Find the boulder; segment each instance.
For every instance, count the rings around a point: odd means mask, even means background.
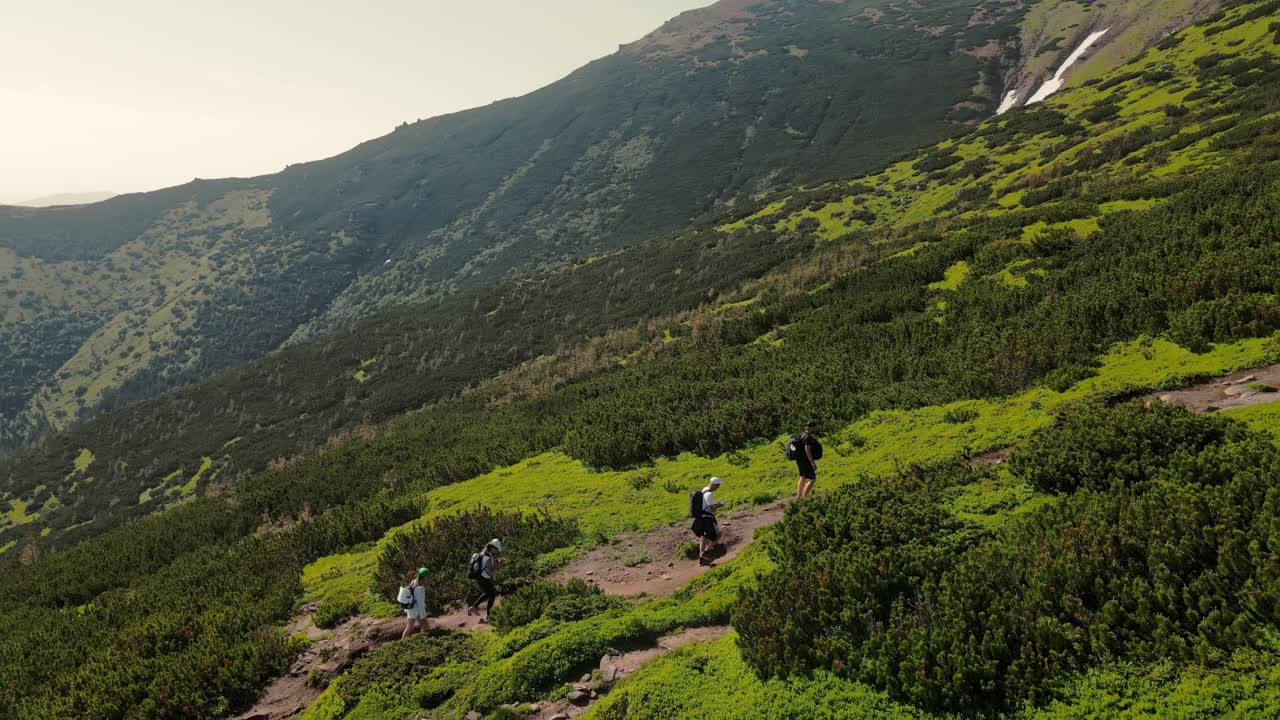
[[[617,678],[618,670],[611,656],[606,655],[601,658],[599,665],[599,679],[602,684],[612,684]]]
[[[567,698],[572,704],[579,706],[586,706],[590,701],[590,697],[588,693],[580,690],[574,690],[568,693]]]

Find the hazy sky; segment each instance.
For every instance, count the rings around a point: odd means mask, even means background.
[[[0,0],[0,200],[18,201],[59,192],[150,190],[202,177],[249,176],[277,171],[287,164],[330,156],[391,130],[395,125],[530,92],[646,33],[681,11],[710,4],[705,0]]]

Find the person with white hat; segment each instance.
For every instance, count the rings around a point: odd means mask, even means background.
[[[700,491],[695,491],[691,510],[694,515],[693,532],[699,539],[699,565],[710,565],[712,560],[706,555],[718,540],[719,536],[718,523],[714,512],[725,504],[715,500],[714,493],[722,484],[720,477],[712,477],[707,486]]]
[[[497,592],[494,583],[495,574],[501,563],[499,556],[502,551],[502,545],[499,539],[495,538],[489,542],[481,552],[472,556],[468,571],[468,576],[477,581],[481,589],[481,595],[467,607],[467,614],[471,615],[478,610],[480,603],[487,601],[484,619],[480,622],[488,623],[491,610],[497,597]]]

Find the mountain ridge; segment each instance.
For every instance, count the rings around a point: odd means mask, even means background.
[[[398,306],[652,239],[729,210],[770,187],[866,171],[926,141],[938,140],[993,112],[1011,68],[1026,8],[993,0],[904,6],[885,0],[810,3],[791,0],[726,0],[679,16],[653,32],[529,95],[405,125],[331,158],[292,165],[278,174],[200,181],[152,193],[126,195],[96,205],[45,210],[0,209],[0,338],[15,351],[0,367],[0,445],[14,446],[123,402],[143,399]],[[268,218],[228,213],[247,192],[264,202]]]
[[[970,7],[959,1],[897,11],[895,24],[878,24],[860,12],[864,3],[735,2],[685,14],[676,26],[709,27],[699,46],[654,56],[625,51],[597,60],[531,95],[412,124],[328,159],[294,165],[277,174],[246,179],[201,180],[177,188],[47,213],[0,209],[0,247],[7,248],[0,290],[7,319],[0,332],[17,356],[1,369],[3,436],[9,445],[92,413],[108,390],[139,399],[351,322],[374,311],[493,281],[503,275],[658,237],[779,183],[848,174],[950,132],[979,109],[994,107],[994,95],[973,93],[990,62],[957,50],[1012,31],[1015,10],[991,0],[990,19],[955,37],[932,37],[919,28],[969,16]],[[192,202],[196,210],[230,192],[265,192],[272,218],[267,229],[227,216],[218,251],[178,236],[205,237],[211,227],[174,225],[167,245],[122,248]],[[143,332],[131,356],[67,363],[112,331],[112,322]],[[188,246],[186,263],[209,270],[179,275],[147,274],[142,268],[176,261]],[[716,28],[716,12],[749,16],[747,30],[730,39]],[[202,290],[171,305],[188,319],[164,320],[168,300],[195,279]],[[228,337],[226,328],[249,324],[261,329],[252,339]],[[278,284],[278,278],[305,279],[306,292]]]

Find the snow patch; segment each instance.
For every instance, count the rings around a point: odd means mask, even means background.
[[[1018,94],[1016,90],[1010,90],[1005,96],[996,112],[997,115],[1002,115],[1016,106],[1018,99]]]
[[[1108,32],[1109,28],[1095,32],[1086,38],[1064,62],[1059,68],[1052,79],[1046,81],[1025,104],[1029,105],[1042,101],[1059,90],[1064,83],[1067,70],[1086,53],[1088,49]]]

